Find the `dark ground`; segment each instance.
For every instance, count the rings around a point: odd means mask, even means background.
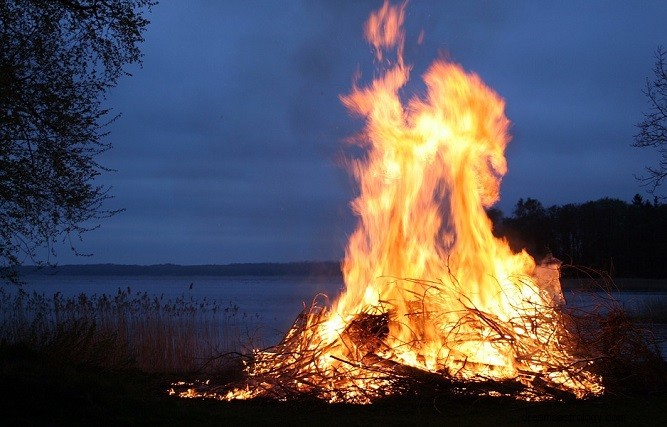
[[[667,393],[628,397],[611,396],[587,401],[531,403],[486,398],[466,399],[441,398],[397,400],[369,406],[331,405],[320,402],[273,402],[261,401],[229,402],[181,399],[168,396],[166,392],[174,378],[158,375],[151,375],[129,369],[111,370],[65,362],[20,346],[0,345],[0,385],[2,389],[0,425],[9,426],[50,425],[54,426],[87,425],[103,426],[140,425],[208,426],[219,425],[311,425],[317,427],[331,425],[383,426],[404,425],[514,425],[525,426],[580,425],[667,425]]]

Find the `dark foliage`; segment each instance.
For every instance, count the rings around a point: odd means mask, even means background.
[[[494,213],[494,234],[507,238],[513,250],[525,249],[538,260],[550,254],[568,264],[588,267],[606,272],[617,277],[631,277],[662,278],[667,277],[667,265],[664,261],[664,255],[667,251],[667,206],[656,199],[652,202],[644,200],[640,195],[636,195],[631,203],[615,199],[605,198],[580,204],[569,204],[544,208],[540,202],[531,198],[519,200],[512,217],[504,218]]]
[[[95,178],[106,169],[95,160],[98,155],[111,147],[104,139],[106,125],[115,118],[102,104],[106,90],[115,86],[119,78],[128,73],[123,69],[127,64],[140,63],[141,55],[138,46],[143,40],[142,34],[149,22],[142,13],[156,3],[150,0],[0,0],[0,146],[0,279],[18,280],[15,267],[27,259],[37,263],[53,254],[53,244],[59,239],[71,242],[71,237],[80,238],[81,233],[97,225],[98,220],[116,212],[103,209],[103,203],[108,197],[108,188],[95,183]]]
[[[638,124],[639,131],[635,136],[634,147],[653,147],[658,150],[659,158],[657,166],[646,166],[647,175],[638,178],[653,192],[659,187],[667,176],[667,69],[665,63],[667,53],[663,47],[659,46],[655,53],[656,61],[653,70],[654,75],[653,79],[647,79],[644,93],[648,99],[649,109],[644,115],[643,121]]]

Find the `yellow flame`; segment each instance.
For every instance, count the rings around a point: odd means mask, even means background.
[[[410,70],[403,58],[405,4],[393,7],[386,1],[379,11],[372,13],[365,26],[365,34],[384,70],[368,87],[354,87],[350,94],[340,97],[345,107],[366,121],[362,136],[356,139],[365,150],[365,157],[351,162],[351,172],[359,187],[359,196],[350,204],[360,220],[349,240],[342,267],[346,289],[330,310],[308,318],[306,327],[290,331],[282,344],[290,350],[280,354],[258,352],[249,374],[258,378],[282,367],[292,370],[298,390],[307,390],[315,384],[324,391],[322,397],[331,401],[346,399],[366,403],[369,390],[381,390],[386,383],[382,375],[362,370],[369,357],[459,379],[513,379],[529,386],[535,374],[578,396],[602,393],[598,378],[582,370],[560,369],[576,362],[562,343],[566,335],[554,306],[554,295],[561,292],[557,274],[549,276],[549,289],[541,288],[534,260],[525,252],[513,253],[506,242],[493,236],[491,223],[484,210],[499,199],[500,180],[507,170],[504,152],[510,139],[504,101],[475,74],[464,71],[461,66],[442,60],[435,61],[423,76],[427,94],[403,102],[399,93],[409,80]],[[226,398],[249,398],[271,388],[269,382],[254,390],[247,388],[230,393]],[[397,50],[392,62],[385,49]]]
[[[355,87],[351,94],[341,97],[345,106],[367,120],[363,140],[368,156],[354,163],[352,171],[361,192],[351,205],[360,218],[358,227],[350,239],[343,266],[346,291],[335,304],[334,311],[341,318],[384,300],[395,316],[389,336],[401,342],[419,342],[421,347],[434,349],[435,354],[420,354],[425,363],[448,357],[443,351],[455,350],[484,364],[501,366],[513,373],[512,357],[502,354],[489,343],[469,341],[453,346],[444,331],[467,307],[493,313],[503,320],[512,318],[525,299],[539,294],[531,278],[536,263],[525,253],[512,254],[506,242],[493,237],[490,221],[483,209],[498,201],[500,180],[507,170],[504,150],[510,138],[508,133],[509,121],[504,114],[504,101],[474,74],[465,72],[459,65],[437,60],[423,76],[428,92],[424,99],[415,97],[404,106],[399,93],[408,81],[410,69],[404,65],[402,55],[404,6],[394,7],[386,4],[367,21],[365,35],[375,48],[397,47],[398,57],[395,64],[367,88]],[[428,323],[423,315],[417,320],[411,314],[420,304],[427,313],[437,313],[437,321]],[[428,289],[421,283],[390,280],[381,277],[430,280]],[[403,360],[415,360],[414,356],[402,355]]]

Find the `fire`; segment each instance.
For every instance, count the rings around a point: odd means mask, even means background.
[[[387,2],[365,23],[365,36],[374,49],[381,72],[373,82],[340,98],[349,111],[365,120],[365,129],[355,140],[365,151],[365,157],[350,162],[350,170],[358,185],[359,195],[351,204],[359,219],[356,231],[351,235],[342,266],[346,290],[329,309],[316,305],[300,317],[280,344],[268,351],[257,352],[247,370],[248,383],[221,396],[226,399],[249,398],[261,395],[288,398],[290,392],[313,394],[326,400],[366,403],[383,396],[399,392],[407,379],[427,378],[452,384],[509,383],[517,385],[515,394],[528,400],[567,392],[581,398],[603,392],[599,378],[586,370],[589,362],[576,358],[568,346],[569,334],[559,312],[560,288],[557,265],[539,265],[525,252],[513,253],[506,242],[493,236],[492,225],[484,210],[498,201],[501,177],[508,171],[504,151],[510,139],[504,101],[477,76],[446,60],[436,60],[423,76],[427,94],[404,102],[400,94],[409,80],[411,68],[403,60],[405,6],[392,6]]]

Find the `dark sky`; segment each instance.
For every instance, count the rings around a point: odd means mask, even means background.
[[[77,249],[95,254],[89,258],[76,258],[65,249],[59,251],[58,263],[192,264],[339,259],[355,221],[347,206],[354,194],[353,184],[339,161],[347,149],[343,140],[358,131],[363,123],[349,115],[339,101],[339,94],[349,93],[355,72],[361,71],[363,84],[373,75],[372,54],[362,35],[362,25],[371,11],[381,6],[382,1],[299,0],[289,1],[168,1],[155,6],[142,50],[145,54],[143,68],[134,68],[108,96],[108,105],[123,116],[109,127],[113,148],[99,160],[117,172],[102,176],[99,183],[111,186],[114,197],[106,207],[127,210],[103,223],[100,229],[87,233]],[[612,197],[629,201],[635,193],[645,192],[633,177],[658,158],[656,152],[630,147],[647,102],[642,90],[654,64],[654,50],[667,42],[667,1],[417,1],[408,3],[406,61],[414,65],[410,89],[420,90],[420,76],[434,59],[443,55],[477,74],[506,100],[513,138],[506,152],[509,170],[503,182],[499,208],[509,215],[520,196],[538,199],[546,206]],[[416,42],[421,29],[426,34],[423,45]]]

